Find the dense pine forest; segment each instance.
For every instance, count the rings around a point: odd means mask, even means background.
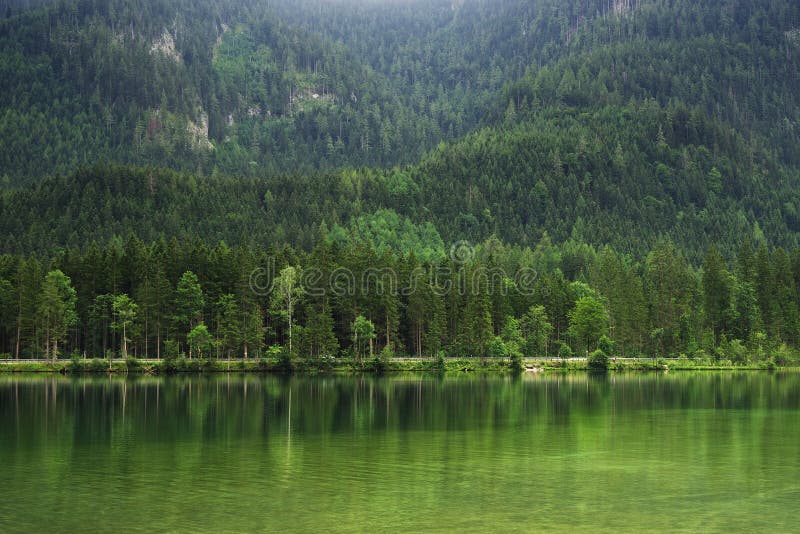
[[[606,246],[599,249],[571,240],[558,247],[545,239],[533,250],[490,240],[474,248],[463,242],[445,251],[423,235],[405,234],[395,247],[411,249],[405,255],[374,245],[380,226],[340,241],[320,227],[319,244],[308,252],[284,246],[260,250],[250,247],[208,246],[197,240],[159,240],[149,245],[134,237],[84,250],[66,249],[52,259],[6,255],[0,261],[0,349],[17,357],[118,354],[155,357],[194,353],[195,357],[259,357],[277,351],[311,358],[405,354],[431,358],[442,355],[487,358],[582,355],[599,347],[612,355],[658,356],[669,355],[727,360],[738,363],[771,358],[787,364],[800,340],[800,249],[768,251],[765,243],[743,242],[732,265],[712,246],[699,267],[694,269],[672,242],[662,241],[638,263]],[[414,252],[418,248],[429,256],[424,260]]]
[[[510,358],[604,354],[610,356],[671,356],[733,362],[794,360],[800,342],[800,5],[790,0],[568,0],[298,0],[202,0],[29,1],[0,0],[0,328],[0,354],[18,358],[90,357],[321,358],[387,356]]]

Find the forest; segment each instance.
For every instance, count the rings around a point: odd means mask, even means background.
[[[671,0],[452,0],[379,2],[360,0],[207,0],[3,1],[0,13],[0,354],[14,358],[130,357],[145,358],[362,358],[396,355],[493,359],[594,354],[787,363],[796,359],[800,343],[800,4],[786,0]]]
[[[497,238],[474,246],[462,241],[445,251],[434,244],[429,260],[418,258],[410,242],[408,254],[381,251],[357,233],[341,243],[323,226],[318,231],[318,243],[307,252],[284,245],[261,250],[250,247],[208,246],[197,240],[144,242],[134,237],[81,251],[68,248],[46,261],[35,256],[5,255],[0,258],[0,351],[14,358],[98,357],[203,358],[256,358],[279,354],[310,359],[412,355],[418,357],[473,357],[483,359],[580,356],[599,350],[610,356],[668,356],[719,360],[739,364],[763,360],[784,365],[794,360],[800,339],[800,249],[768,251],[766,243],[744,239],[732,265],[712,245],[699,268],[694,268],[671,241],[662,241],[639,263],[607,246],[599,248],[572,239],[559,247],[545,238],[534,249],[503,245]]]
[[[676,126],[687,123],[683,136],[715,153],[714,144],[697,142],[697,121],[715,122],[725,136],[742,135],[752,150],[769,153],[775,165],[798,165],[798,71],[800,9],[794,1],[711,0],[706,2],[646,0],[464,0],[375,2],[360,0],[186,1],[182,0],[34,1],[4,0],[0,11],[0,118],[0,178],[6,186],[17,187],[101,161],[167,167],[204,176],[223,174],[268,176],[279,173],[412,164],[441,142],[453,141],[480,128],[503,128],[509,118],[533,130],[538,113],[595,111],[606,106],[636,106],[650,100],[671,113]]]

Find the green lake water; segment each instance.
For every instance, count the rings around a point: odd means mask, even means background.
[[[86,378],[18,375],[0,376],[0,532],[255,531],[364,531],[368,532],[585,530],[792,531],[800,528],[800,373],[694,373],[659,374],[495,376],[275,377],[228,375],[182,377]]]

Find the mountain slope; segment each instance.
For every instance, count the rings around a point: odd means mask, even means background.
[[[209,175],[216,171],[246,174],[412,163],[441,140],[457,138],[475,129],[505,83],[521,78],[529,64],[542,64],[566,54],[575,21],[595,18],[609,8],[604,2],[576,2],[501,0],[371,2],[315,0],[258,2],[254,1],[115,0],[106,3],[60,0],[21,10],[18,2],[0,25],[0,139],[7,140],[0,152],[0,180],[8,187],[34,182],[49,173],[63,173],[97,161],[157,165]]]
[[[209,175],[214,169],[238,173],[284,171],[348,165],[384,165],[413,157],[440,138],[435,121],[410,109],[384,79],[344,48],[281,22],[258,2],[164,0],[160,2],[121,0],[99,4],[66,0],[53,5],[23,12],[0,21],[0,139],[6,140],[0,153],[3,183],[10,186],[33,182],[47,174],[64,172],[98,160],[143,164],[152,163]]]
[[[395,227],[432,225],[444,241],[499,239],[532,248],[543,238],[614,245],[617,250],[639,256],[668,236],[697,264],[712,242],[730,255],[745,235],[786,247],[797,247],[800,228],[799,144],[800,6],[789,1],[633,2],[571,2],[557,14],[554,3],[503,0],[492,17],[485,1],[431,4],[432,20],[423,24],[421,3],[385,6],[307,1],[293,13],[282,0],[256,17],[255,7],[210,5],[209,48],[175,43],[180,71],[209,83],[187,83],[183,98],[175,97],[181,86],[132,108],[130,118],[147,109],[144,123],[105,114],[104,135],[87,126],[76,139],[89,160],[95,143],[109,153],[131,151],[131,143],[111,144],[106,136],[134,127],[133,156],[120,155],[119,162],[151,162],[193,171],[181,174],[153,168],[97,167],[4,195],[0,227],[10,236],[4,250],[29,250],[107,240],[133,231],[148,240],[163,236],[259,244],[289,243],[309,249],[318,237],[322,223],[340,235],[396,220]],[[445,136],[444,102],[454,102],[451,111],[485,99],[479,130],[433,148],[413,165],[378,169],[308,171],[314,168],[406,159]],[[79,100],[25,101],[25,93],[11,90],[8,114],[40,110],[43,131],[54,109],[103,116],[104,107],[81,109]],[[465,82],[502,64],[501,77],[511,78],[500,91],[487,78],[467,97]],[[178,134],[201,124],[207,109],[211,149]],[[175,15],[168,9],[143,31],[169,52],[168,39],[157,31]],[[42,10],[18,16],[29,22],[20,36],[44,31]],[[521,50],[509,64],[485,55],[489,45]],[[142,47],[153,64],[177,63],[164,51]],[[369,42],[369,28],[388,30],[394,20],[402,21],[394,37],[377,32]],[[22,40],[14,45],[20,51],[56,45]],[[531,16],[529,22],[506,31],[500,22]],[[57,151],[73,145],[63,140],[35,149]],[[533,44],[519,41],[533,27],[542,30]],[[483,24],[485,30],[471,43],[466,31]],[[150,174],[171,185],[150,190]],[[211,71],[195,66],[202,49]],[[526,60],[525,76],[512,80],[521,71],[513,62]],[[294,165],[300,173],[269,172]],[[84,217],[71,227],[65,213]],[[396,55],[398,71],[384,63]],[[31,83],[40,73],[30,65]],[[355,14],[369,14],[359,25]]]

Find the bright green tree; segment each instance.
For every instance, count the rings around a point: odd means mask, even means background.
[[[114,297],[112,306],[114,317],[114,321],[111,326],[114,330],[122,332],[122,357],[127,359],[128,353],[128,333],[137,315],[138,305],[126,294],[122,294]]]
[[[376,336],[375,325],[369,320],[362,315],[358,315],[351,326],[352,334],[352,338],[355,354],[357,358],[362,358],[367,348],[371,357],[373,353],[373,342]]]
[[[294,320],[294,312],[296,304],[303,292],[303,290],[299,283],[300,273],[299,269],[290,265],[281,270],[279,274],[275,279],[273,289],[271,295],[271,301],[272,313],[280,317],[287,323],[288,337],[288,346],[290,355],[293,351],[292,342],[292,331]]]
[[[211,350],[213,346],[213,339],[211,334],[205,324],[200,323],[191,330],[187,336],[187,342],[190,348],[189,355],[190,360],[195,353],[198,358],[203,358],[203,354],[208,354]]]
[[[587,351],[592,350],[596,347],[600,337],[607,334],[608,330],[608,316],[603,304],[599,299],[589,296],[584,296],[577,300],[574,308],[569,312],[569,332]]]

